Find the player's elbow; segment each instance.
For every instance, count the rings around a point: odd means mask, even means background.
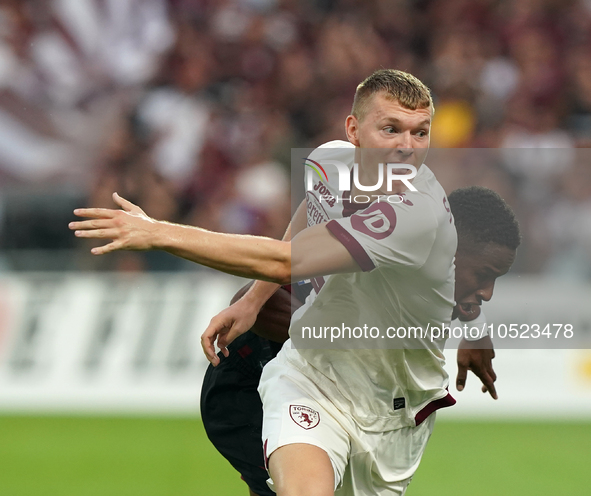
[[[292,271],[291,266],[292,261],[291,256],[291,246],[289,242],[280,242],[277,249],[275,249],[271,256],[267,258],[261,266],[259,272],[260,276],[258,278],[262,279],[282,285],[290,284]]]
[[[282,285],[287,285],[291,283],[292,279],[292,256],[291,243],[287,242],[282,242],[282,246],[281,255],[279,258],[277,265],[277,275],[278,279],[276,282]]]
[[[270,275],[269,273],[271,282],[274,282],[281,285],[287,285],[291,283],[291,264],[290,260],[282,260],[274,263]]]
[[[285,273],[277,280],[277,282],[278,284],[283,285],[287,285],[291,284],[292,280],[291,279],[291,272],[289,271]]]
[[[267,261],[264,265],[254,269],[249,275],[255,279],[271,282],[281,285],[291,284],[291,269],[290,264],[282,261]]]

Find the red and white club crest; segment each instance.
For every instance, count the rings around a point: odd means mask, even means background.
[[[305,429],[311,429],[315,427],[319,424],[320,420],[320,416],[318,412],[308,407],[300,405],[290,405],[290,415],[293,421],[301,427]]]

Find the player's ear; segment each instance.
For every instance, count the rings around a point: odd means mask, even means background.
[[[360,146],[358,137],[359,123],[357,118],[353,115],[349,115],[346,120],[346,132],[348,140],[355,146]]]

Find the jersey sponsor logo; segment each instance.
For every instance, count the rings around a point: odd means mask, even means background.
[[[363,212],[355,214],[351,217],[351,224],[354,229],[375,239],[381,240],[387,237],[393,232],[396,225],[396,214],[394,208],[390,205],[386,203],[375,203]]]
[[[319,224],[330,220],[330,216],[326,211],[320,200],[312,193],[308,193],[306,200],[307,204],[307,214],[308,226]],[[329,203],[325,201],[324,203]]]
[[[401,398],[394,398],[393,402],[393,406],[394,410],[397,410],[405,408],[405,398],[403,397],[399,397]]]
[[[443,198],[443,202],[445,210],[450,214],[449,221],[451,223],[452,223],[453,217],[450,209],[448,206],[448,201],[446,197],[444,196]]]
[[[332,208],[338,200],[338,196],[333,196],[329,188],[325,186],[322,182],[318,182],[314,187],[314,191],[318,192],[320,196],[320,202],[324,201],[326,203]]]
[[[301,427],[307,430],[311,429],[315,427],[319,424],[320,420],[320,413],[306,406],[300,405],[290,405],[289,413],[293,421]]]

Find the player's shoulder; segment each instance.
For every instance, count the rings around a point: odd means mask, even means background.
[[[453,217],[445,189],[443,187],[439,182],[432,171],[426,166],[425,166],[428,179],[429,179],[430,188],[429,196],[431,197],[434,211],[439,223],[446,226],[451,225],[451,229],[455,229]]]
[[[413,184],[418,191],[425,194],[428,196],[433,195],[438,195],[444,190],[433,173],[426,164],[422,164],[418,171],[416,178],[413,180]]]
[[[311,152],[308,158],[316,161],[323,160],[338,160],[345,163],[352,162],[354,155],[355,146],[348,141],[338,140],[333,140],[320,145]]]
[[[434,206],[436,213],[440,211],[447,197],[443,187],[439,182],[433,172],[428,168],[426,164],[423,164],[419,170],[420,171],[417,177],[418,181],[413,181],[413,184],[418,191],[414,193],[424,201]]]
[[[333,140],[323,144],[316,148],[319,148],[317,149],[332,148],[350,148],[348,149],[355,148],[353,144],[347,141],[341,140]]]
[[[433,173],[424,163],[420,168],[415,180],[412,182],[417,191],[407,191],[400,196],[404,199],[396,206],[398,215],[407,215],[418,221],[420,219],[424,225],[437,225],[446,219],[449,223],[449,209],[445,192]]]

